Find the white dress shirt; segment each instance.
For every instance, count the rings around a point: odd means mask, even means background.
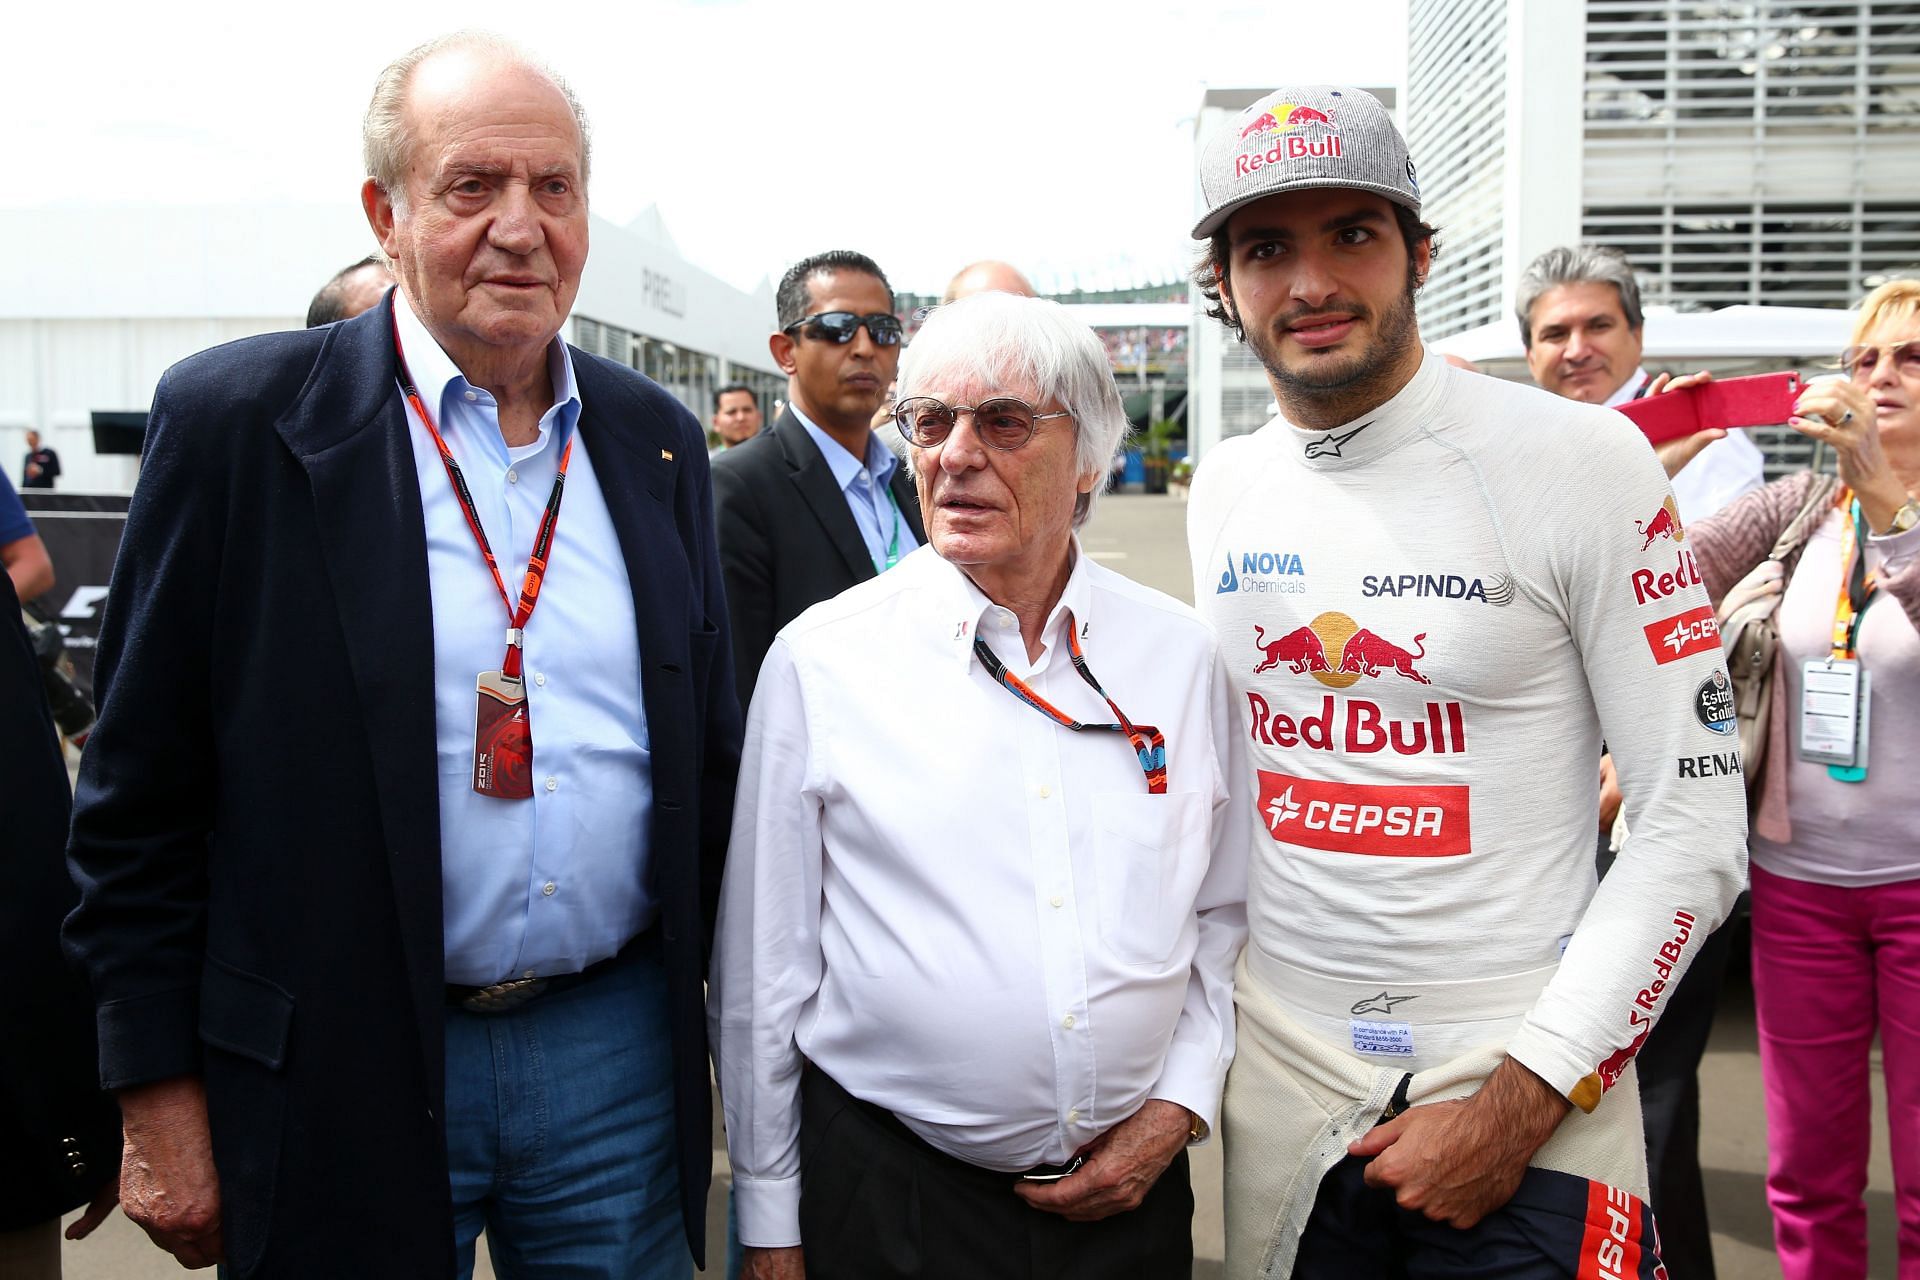
[[[1765,456],[1742,429],[1733,429],[1721,440],[1709,444],[1670,480],[1683,525],[1712,515],[1745,494],[1763,487],[1766,482],[1764,470]],[[1632,401],[1651,378],[1642,367],[1603,403],[1610,409]]]
[[[1181,1104],[1212,1125],[1233,1047],[1232,968],[1244,939],[1248,804],[1230,805],[1226,780],[1240,775],[1241,745],[1209,633],[1189,608],[1092,563],[1074,547],[1075,568],[1045,627],[1043,652],[1029,664],[1015,619],[930,548],[803,614],[776,637],[750,710],[722,902],[709,1008],[743,1244],[770,1247],[799,1243],[799,1074],[806,1058],[855,1096],[889,1110],[934,1147],[977,1166],[1011,1173],[1066,1159],[1154,1097]],[[1014,673],[1065,714],[1087,723],[1111,723],[1113,713],[1072,667],[1065,632],[1070,614],[1090,669],[1130,719],[1165,734],[1169,790],[1153,796],[1129,741],[1117,732],[1066,730],[997,684],[971,651],[977,634]]]
[[[458,503],[433,440],[409,405],[407,415],[423,510],[432,610],[446,981],[467,985],[575,972],[615,954],[657,916],[647,853],[652,807],[650,743],[642,697],[637,629],[626,562],[593,465],[594,442],[576,432],[581,409],[569,353],[557,338],[548,351],[555,404],[542,416],[535,442],[508,448],[492,395],[468,382],[395,291],[395,314],[406,361],[416,386],[461,469],[516,606],[529,553],[567,440],[575,441],[539,604],[525,629],[523,659],[533,750],[533,797],[506,799],[477,794],[472,785],[477,674],[501,666],[508,612]]]

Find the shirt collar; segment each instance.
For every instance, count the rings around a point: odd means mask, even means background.
[[[456,415],[445,411],[450,398],[466,401],[471,391],[473,403],[485,406],[491,412],[497,409],[490,392],[471,384],[412,310],[403,290],[393,289],[395,317],[407,369],[424,403],[431,405],[437,427],[446,435]],[[548,370],[554,393],[554,405],[540,420],[540,445],[557,435],[564,436],[576,424],[582,408],[570,351],[556,334],[547,349]],[[496,430],[486,446],[503,454],[506,446]]]
[[[1633,400],[1641,388],[1650,378],[1644,367],[1639,367],[1613,394],[1604,401],[1603,407],[1612,408]]]
[[[962,569],[938,557],[936,552],[925,549],[915,555],[925,555],[945,580],[935,621],[956,662],[963,668],[975,660],[972,648],[976,639],[984,637],[990,647],[1005,661],[1011,653],[1019,659],[1014,665],[1025,668],[1024,647],[1015,652],[1010,646],[1022,646],[1017,627],[1001,629],[1002,608],[987,597]],[[1069,547],[1074,563],[1060,597],[1050,611],[1042,633],[1048,663],[1063,640],[1065,619],[1070,613],[1084,648],[1098,633],[1089,561],[1075,536]]]
[[[893,472],[898,465],[898,459],[881,441],[877,433],[869,432],[864,463],[856,458],[842,445],[811,420],[796,404],[789,403],[788,408],[818,446],[834,477],[837,485],[844,493],[858,477],[863,467],[879,486],[890,484]]]
[[[1428,353],[1411,379],[1393,397],[1366,414],[1328,430],[1306,430],[1293,425],[1282,416],[1269,427],[1281,433],[1281,445],[1310,469],[1331,471],[1360,466],[1388,454],[1424,429],[1428,412],[1443,390],[1449,367],[1441,356]]]

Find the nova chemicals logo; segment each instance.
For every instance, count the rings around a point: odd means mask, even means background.
[[[1216,594],[1236,593],[1297,594],[1306,591],[1304,568],[1300,555],[1294,553],[1269,551],[1242,553],[1237,557],[1230,549],[1225,555],[1225,568],[1216,585]]]

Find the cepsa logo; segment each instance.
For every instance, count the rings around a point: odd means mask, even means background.
[[[1596,1181],[1589,1181],[1585,1226],[1576,1280],[1628,1280],[1641,1274],[1643,1255],[1644,1214],[1641,1201],[1624,1189]],[[1654,1273],[1655,1280],[1666,1280],[1666,1268],[1656,1262]]]
[[[1642,630],[1657,664],[1664,665],[1695,654],[1718,650],[1720,645],[1719,628],[1711,606],[1702,606],[1646,626]]]
[[[1685,533],[1675,499],[1669,494],[1658,512],[1647,522],[1635,521],[1636,530],[1643,538],[1642,552],[1648,549],[1654,541],[1663,538],[1669,539],[1677,543],[1685,541]]]
[[[1252,146],[1234,157],[1234,177],[1245,177],[1270,164],[1310,157],[1337,158],[1342,156],[1342,142],[1332,115],[1315,108],[1283,102],[1273,104],[1254,117],[1241,131],[1241,142]],[[1294,132],[1310,125],[1319,127],[1311,133]]]
[[[1338,853],[1395,857],[1449,857],[1470,854],[1469,787],[1462,785],[1399,786],[1343,784],[1259,770],[1258,810],[1275,842]]]
[[[1238,559],[1230,549],[1226,554],[1224,571],[1216,584],[1216,594],[1238,593],[1297,594],[1307,590],[1303,563],[1299,554],[1280,551],[1243,552]]]

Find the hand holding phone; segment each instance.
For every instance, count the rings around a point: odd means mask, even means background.
[[[1653,395],[1617,407],[1619,411],[1635,423],[1650,442],[1656,445],[1706,430],[1785,424],[1792,415],[1803,385],[1797,372],[1785,372],[1703,382],[1692,386]]]

